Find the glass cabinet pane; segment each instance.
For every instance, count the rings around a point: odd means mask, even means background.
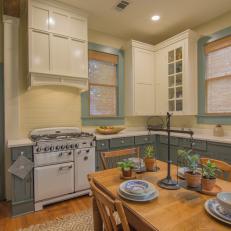
[[[173,99],[174,97],[174,90],[176,89],[172,88],[169,88],[169,99]]]
[[[180,47],[176,49],[176,55],[175,59],[177,60],[181,60],[182,58],[182,47]]]
[[[182,111],[183,107],[183,104],[182,100],[176,100],[176,111]]]
[[[169,101],[169,111],[175,111],[175,101],[173,100],[174,101]]]
[[[177,87],[176,90],[176,98],[182,98],[183,94],[182,93],[182,87]]]
[[[170,76],[168,78],[168,86],[170,87],[174,87],[175,83],[174,79],[174,75]]]
[[[168,64],[168,75],[170,75],[174,74],[174,63],[170,64]]]
[[[172,50],[168,52],[168,63],[170,63],[174,61],[174,50]]]
[[[182,72],[182,61],[178,61],[177,63],[176,61],[176,73]]]
[[[176,86],[178,86],[182,85],[182,74],[178,74],[177,76],[176,74]]]

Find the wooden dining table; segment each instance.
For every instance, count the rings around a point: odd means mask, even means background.
[[[223,223],[212,217],[205,211],[204,206],[205,200],[215,197],[213,196],[206,195],[196,191],[188,190],[185,186],[177,190],[167,190],[159,187],[157,183],[160,179],[166,177],[167,171],[167,165],[165,162],[157,161],[157,164],[160,170],[156,172],[146,172],[141,174],[137,174],[135,178],[145,180],[153,184],[155,188],[159,191],[159,197],[149,202],[134,202],[122,199],[119,195],[118,192],[119,185],[124,181],[120,177],[121,172],[119,168],[114,168],[90,174],[89,177],[94,179],[95,184],[102,190],[112,198],[119,198],[123,203],[126,216],[130,225],[138,231],[151,231],[155,230],[166,231],[220,231],[231,230],[231,226]],[[95,201],[93,198],[93,208],[94,230],[97,231],[102,231],[102,221]],[[231,182],[225,181],[217,178],[217,185],[221,187],[223,191],[231,191]],[[173,165],[171,169],[172,171],[172,176],[176,177],[177,167]]]

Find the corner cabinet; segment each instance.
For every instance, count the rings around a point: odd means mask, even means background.
[[[197,114],[197,41],[198,37],[197,34],[190,30],[187,30],[155,46],[156,50],[156,79],[155,77],[156,95],[157,98],[156,103],[156,115],[166,115],[167,111],[171,112],[175,115],[193,115]]]
[[[126,69],[125,72],[125,108],[127,116],[143,116],[154,115],[155,111],[155,98],[154,75],[154,69],[155,55],[153,46],[136,41],[132,40],[128,45],[125,54]]]
[[[70,9],[67,5],[55,2],[56,1],[32,0],[28,0],[28,14],[25,14],[27,19],[28,40],[29,44],[28,48],[29,58],[29,78],[30,86],[39,85],[67,85],[80,88],[86,90],[88,86],[88,52],[87,29],[87,18],[80,13],[78,9],[72,8]]]

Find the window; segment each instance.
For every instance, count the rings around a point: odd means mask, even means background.
[[[94,117],[95,116],[108,116],[108,117],[117,115],[117,72],[118,56],[101,52],[89,50],[89,88],[90,116]]]
[[[208,43],[205,47],[206,61],[206,74],[205,78],[206,84],[206,112],[209,114],[222,114],[231,113],[231,54],[231,36]]]
[[[120,125],[124,124],[124,55],[123,50],[110,47],[98,44],[92,43],[88,43],[89,55],[89,91],[81,93],[81,110],[82,118],[81,116],[83,126],[92,126],[115,125]]]

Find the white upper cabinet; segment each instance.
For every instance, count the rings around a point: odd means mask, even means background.
[[[50,63],[49,44],[49,34],[47,33],[34,30],[31,30],[30,33],[30,39],[31,43],[30,48],[31,46],[31,51],[33,54],[33,55],[30,60],[30,70],[37,72],[49,73],[50,69]]]
[[[156,84],[155,82],[156,90],[156,115],[165,115],[168,111],[173,113],[175,115],[193,115],[197,114],[197,45],[197,41],[198,37],[193,31],[188,30],[167,40],[155,46],[157,50],[156,55]]]
[[[154,81],[155,75],[154,71],[155,59],[155,55],[153,46],[135,41],[131,41],[128,46],[125,53],[125,57],[126,61],[125,66],[126,70],[125,75],[125,107],[126,115],[131,116],[145,116],[154,115],[155,111],[155,90]]]
[[[37,5],[32,4],[31,7],[31,9],[29,13],[30,19],[30,25],[28,25],[32,28],[39,29],[39,30],[48,31],[49,29],[49,8],[48,8],[43,5],[39,3],[35,4]]]
[[[30,83],[32,85],[52,84],[67,85],[78,87],[84,90],[88,89],[88,52],[87,29],[87,18],[84,16],[77,10],[64,4],[58,3],[56,1],[34,0],[28,0],[28,24],[29,46],[29,61]]]

